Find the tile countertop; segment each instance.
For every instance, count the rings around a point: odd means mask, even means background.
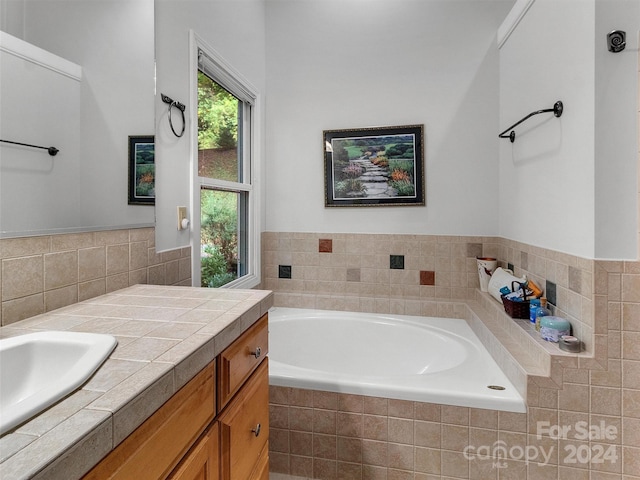
[[[118,346],[94,376],[78,390],[39,415],[0,438],[0,477],[4,480],[25,479],[70,480],[79,478],[97,463],[245,330],[263,315],[273,305],[273,295],[270,291],[136,285],[0,328],[0,338],[44,330],[63,330],[112,334],[118,339]]]

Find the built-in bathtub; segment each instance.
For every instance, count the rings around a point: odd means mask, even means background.
[[[525,401],[496,363],[473,332],[465,320],[457,319],[299,309],[275,307],[269,311],[269,332],[270,384],[275,386],[353,394],[513,412],[526,412]]]

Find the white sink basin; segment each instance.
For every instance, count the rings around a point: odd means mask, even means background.
[[[96,371],[117,345],[117,341],[112,335],[59,331],[44,331],[0,340],[0,435],[8,431],[39,413],[79,387]]]

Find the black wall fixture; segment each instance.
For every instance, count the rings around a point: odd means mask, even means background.
[[[620,52],[624,50],[626,46],[626,32],[619,30],[615,30],[607,34],[607,40],[608,50],[611,52],[616,53]]]
[[[181,137],[184,133],[186,124],[185,119],[185,105],[177,101],[175,101],[171,98],[164,94],[161,94],[161,98],[163,102],[169,105],[168,110],[168,117],[170,126],[173,133],[176,137]],[[182,128],[179,134],[176,131],[173,124],[171,115],[173,107],[175,107],[180,111],[182,120]]]
[[[22,146],[34,148],[47,150],[50,156],[55,156],[59,151],[58,149],[52,146],[50,147],[46,147],[29,144],[17,142],[6,140],[0,140],[0,142],[12,144]]]
[[[526,116],[499,134],[499,138],[509,138],[512,144],[515,140],[516,133],[513,129],[514,128],[529,118],[535,115],[548,112],[553,112],[555,117],[560,117],[563,112],[563,105],[562,101],[557,101],[552,108],[535,111]],[[505,134],[510,131],[508,135]]]

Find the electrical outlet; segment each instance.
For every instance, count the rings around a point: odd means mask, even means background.
[[[184,206],[180,206],[178,207],[177,208],[177,229],[179,230],[183,230],[188,228],[187,209],[188,208]]]

